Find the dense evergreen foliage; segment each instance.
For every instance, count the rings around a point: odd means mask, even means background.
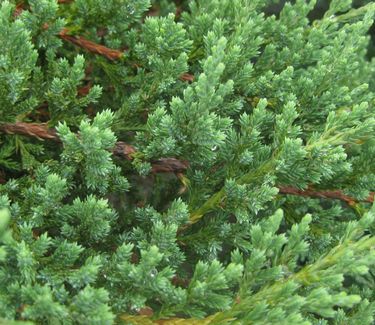
[[[369,30],[374,22],[375,3],[367,1],[332,0],[322,13],[314,0],[299,0],[280,4],[270,0],[36,0],[20,1],[0,0],[0,324],[129,324],[373,324],[375,313],[375,184],[375,63],[371,58]]]

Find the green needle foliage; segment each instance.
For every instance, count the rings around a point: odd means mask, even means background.
[[[334,0],[325,5],[317,1],[221,0],[161,1],[141,0],[27,0],[0,0],[0,231],[0,324],[118,324],[137,325],[160,324],[328,324],[375,324],[375,154],[375,61],[371,57],[373,45],[369,32],[375,15],[375,3],[367,1]]]

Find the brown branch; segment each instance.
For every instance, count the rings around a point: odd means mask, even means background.
[[[180,173],[186,171],[189,165],[188,161],[179,160],[175,158],[160,158],[160,159],[152,161],[151,164],[152,165],[151,172],[156,174],[157,173]],[[133,160],[133,154],[137,152],[133,146],[120,141],[116,143],[115,147],[112,152],[113,152],[114,156],[128,160]]]
[[[23,9],[23,5],[24,5],[23,3],[19,3],[16,7],[14,13],[14,17],[16,17],[20,15],[22,13]]]
[[[80,36],[74,36],[68,35],[69,30],[65,28],[57,35],[62,39],[69,42],[90,52],[96,54],[103,56],[110,60],[114,61],[119,60],[123,57],[123,52],[118,50],[108,48],[108,47],[104,46],[88,40]]]
[[[320,191],[309,188],[305,190],[296,189],[296,188],[288,186],[279,186],[279,193],[284,194],[294,195],[308,197],[316,198],[331,199],[336,199],[345,202],[351,206],[355,205],[355,204],[360,202],[373,203],[374,199],[375,192],[371,192],[367,198],[362,200],[358,200],[354,198],[343,193],[339,190],[333,190],[329,191],[329,190]]]
[[[7,134],[15,134],[27,136],[34,137],[38,139],[51,140],[60,142],[60,141],[55,130],[47,127],[47,125],[43,123],[44,124],[31,123],[17,122],[13,124],[4,124],[0,126],[0,131]]]
[[[193,82],[194,80],[194,75],[192,75],[188,73],[185,73],[180,76],[180,80],[185,81]]]
[[[55,129],[48,128],[46,124],[29,123],[21,122],[12,123],[0,125],[0,132],[7,134],[16,134],[44,140],[50,140],[58,142],[61,142]],[[151,162],[152,166],[151,173],[167,173],[169,172],[178,173],[186,171],[189,165],[187,161],[183,161],[173,158],[160,158],[162,159],[155,160]],[[115,146],[112,151],[113,155],[117,157],[131,161],[136,150],[132,145],[120,141],[115,144]]]
[[[177,173],[185,172],[189,166],[188,162],[184,160],[179,160],[175,158],[161,158],[152,162],[152,172],[155,173],[166,173],[170,172]]]

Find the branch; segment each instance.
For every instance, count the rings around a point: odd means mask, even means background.
[[[60,140],[57,135],[56,130],[48,128],[46,124],[42,123],[43,124],[31,123],[17,122],[13,124],[4,124],[0,126],[0,131],[7,134],[15,134],[27,136],[45,140],[51,140],[55,141],[60,142]]]
[[[361,202],[369,203],[373,203],[374,201],[375,192],[371,192],[369,196],[362,200],[358,200],[350,196],[346,195],[339,190],[333,190],[331,191],[327,190],[323,191],[319,191],[309,188],[305,190],[301,190],[288,186],[279,186],[279,193],[293,195],[308,197],[328,199],[336,199],[345,202],[351,206],[353,206],[358,203]]]
[[[110,60],[114,61],[119,60],[123,57],[123,52],[118,50],[108,48],[108,47],[95,43],[84,38],[80,36],[74,36],[68,35],[68,29],[64,28],[58,35],[60,38],[86,50],[94,54],[97,54],[105,57]]]
[[[17,122],[13,124],[4,124],[0,126],[0,132],[7,134],[16,134],[36,138],[40,140],[49,140],[61,143],[61,141],[55,129],[48,128],[46,124]],[[189,165],[187,161],[183,161],[173,158],[162,158],[151,162],[152,166],[151,173],[165,173],[169,172],[178,173],[186,171]],[[120,141],[115,144],[115,146],[112,151],[113,155],[117,157],[131,161],[136,150],[132,145]]]

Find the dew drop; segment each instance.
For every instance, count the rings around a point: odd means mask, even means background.
[[[155,269],[153,269],[152,271],[151,269],[150,275],[152,278],[156,277],[156,276],[158,273],[159,272]]]
[[[138,306],[134,305],[132,307],[131,305],[131,310],[137,313],[141,310],[140,309]]]

